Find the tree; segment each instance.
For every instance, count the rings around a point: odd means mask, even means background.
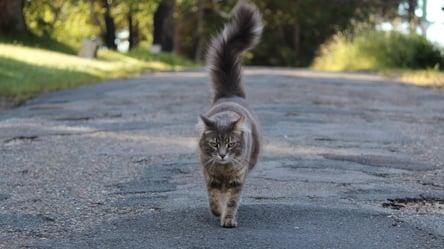
[[[161,45],[162,51],[168,52],[172,52],[174,48],[174,40],[175,24],[173,16],[175,7],[175,0],[164,0],[159,4],[157,9],[154,15],[153,24],[154,22],[153,39],[153,44]]]
[[[419,23],[419,19],[417,17],[415,13],[416,7],[417,9],[418,4],[417,0],[407,0],[406,6],[407,5],[406,9],[407,13],[407,20],[409,25],[409,29],[410,33],[415,33],[416,31],[416,29]]]
[[[138,0],[121,0],[121,4],[125,5],[126,13],[127,28],[129,33],[128,42],[129,40],[129,50],[135,47],[139,44],[140,38],[140,22],[144,20],[148,20],[150,15],[146,12],[150,12],[151,5],[155,5],[157,3],[153,2],[148,4],[144,1]],[[145,31],[148,33],[148,30]]]
[[[134,19],[133,18],[133,11],[130,9],[127,15],[128,26],[129,34],[129,49],[131,49],[135,47],[138,43],[138,33],[137,24],[136,24]]]
[[[116,38],[116,30],[113,17],[111,15],[111,1],[109,0],[103,0],[103,6],[105,10],[104,16],[105,24],[105,28],[106,26],[105,32],[103,35],[104,40],[105,44],[109,49],[116,50],[117,46],[115,42]]]
[[[204,8],[203,4],[204,0],[198,0],[198,9],[197,20],[196,41],[196,49],[194,57],[194,61],[198,63],[199,62],[200,62],[202,56],[203,38],[203,17],[204,19],[203,12],[204,12],[203,8]]]
[[[23,8],[26,0],[0,0],[0,33],[23,33],[27,32],[27,29],[23,12]]]
[[[34,0],[32,1],[27,1],[23,10],[26,17],[26,22],[29,30],[37,35],[48,37],[52,37],[57,27],[63,25],[67,25],[62,21],[65,17],[63,11],[68,3],[69,6],[72,1],[66,0]]]

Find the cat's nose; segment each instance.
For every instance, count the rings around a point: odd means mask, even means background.
[[[219,148],[219,149],[218,153],[221,159],[224,159],[227,153],[227,152],[226,148],[223,147]]]

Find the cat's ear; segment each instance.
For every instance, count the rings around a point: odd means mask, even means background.
[[[242,116],[233,123],[233,130],[241,131],[247,133],[251,132],[250,126],[248,122],[246,120],[244,116]]]
[[[207,117],[203,115],[200,115],[200,118],[205,126],[210,129],[214,129],[216,126],[216,122],[215,122]]]

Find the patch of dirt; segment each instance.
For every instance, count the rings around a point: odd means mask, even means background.
[[[424,214],[444,214],[444,199],[434,198],[399,198],[397,199],[389,199],[381,205],[382,207],[397,210],[401,210],[413,213]]]
[[[440,169],[442,170],[439,170],[428,172],[421,177],[417,182],[425,186],[430,186],[444,189],[444,170]]]
[[[22,142],[30,142],[34,141],[38,139],[38,136],[19,136],[9,139],[5,140],[4,143],[8,145],[14,144]]]
[[[10,109],[16,107],[22,103],[22,101],[21,101],[16,98],[9,98],[0,96],[0,111]]]

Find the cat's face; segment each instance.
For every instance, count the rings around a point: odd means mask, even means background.
[[[204,120],[205,126],[204,131],[200,140],[199,145],[202,153],[204,153],[207,162],[210,166],[215,163],[220,164],[225,164],[232,163],[239,164],[242,162],[239,161],[243,150],[244,144],[242,137],[243,136],[243,132],[237,128],[237,123],[242,121],[238,120],[224,125],[217,124],[217,122],[209,120]]]

